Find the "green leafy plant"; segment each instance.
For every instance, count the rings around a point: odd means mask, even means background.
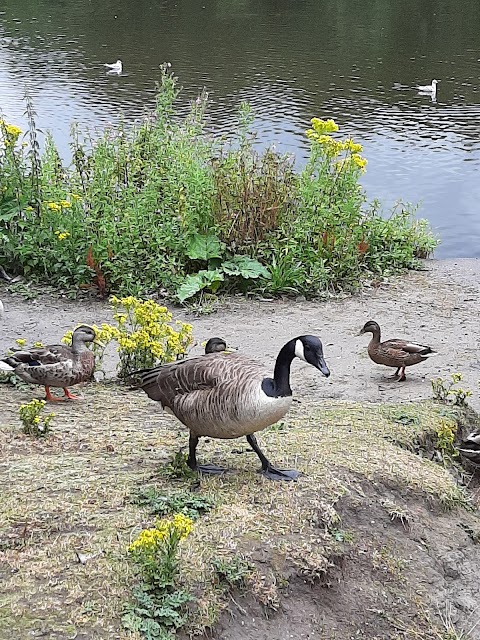
[[[21,406],[19,410],[19,416],[23,426],[23,430],[25,434],[37,437],[44,437],[50,432],[50,426],[55,414],[52,412],[46,415],[42,415],[43,410],[46,403],[44,400],[35,399],[30,402]]]
[[[463,378],[462,373],[453,373],[450,380],[439,377],[431,380],[433,395],[434,399],[441,402],[449,402],[458,406],[465,406],[467,403],[467,398],[471,396],[472,394],[471,390],[456,386]]]
[[[190,258],[207,262],[208,268],[187,276],[184,282],[177,291],[177,297],[182,302],[204,289],[209,289],[212,293],[216,292],[226,277],[236,277],[244,280],[255,279],[260,277],[269,278],[271,273],[257,260],[253,259],[246,255],[235,255],[221,262],[225,246],[216,236],[206,236],[194,235],[186,253]]]
[[[436,447],[441,454],[443,459],[452,460],[450,459],[458,457],[458,451],[455,445],[455,440],[457,429],[457,425],[453,421],[441,420],[436,432],[437,438]]]
[[[241,556],[235,555],[236,556],[225,558],[214,558],[212,561],[212,567],[215,573],[216,578],[220,585],[230,588],[245,588],[248,577],[253,573],[254,565]]]
[[[146,506],[152,514],[160,516],[166,516],[175,513],[180,513],[194,520],[211,510],[215,502],[204,496],[186,491],[171,495],[166,495],[154,487],[147,487],[138,492],[132,499],[132,503],[142,506]]]
[[[183,451],[181,447],[172,457],[171,461],[161,470],[165,475],[171,478],[189,480],[197,477],[196,473],[187,465],[188,454]]]
[[[143,530],[129,546],[129,553],[139,571],[140,583],[133,592],[134,601],[128,605],[122,620],[126,629],[140,632],[143,637],[149,640],[158,638],[165,640],[172,638],[175,633],[186,621],[186,605],[191,599],[191,595],[176,584],[179,569],[178,560],[178,549],[180,544],[193,530],[193,521],[182,514],[176,514],[170,519],[159,520],[154,528]]]

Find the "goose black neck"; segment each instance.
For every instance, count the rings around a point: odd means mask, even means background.
[[[292,392],[289,381],[290,381],[290,369],[292,361],[295,356],[295,340],[293,340],[284,345],[284,346],[280,351],[277,357],[274,370],[274,379],[276,394],[278,396],[284,397],[291,396]]]

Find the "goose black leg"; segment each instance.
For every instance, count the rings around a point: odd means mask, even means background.
[[[254,435],[246,436],[248,442],[259,458],[262,464],[262,467],[260,471],[266,478],[273,480],[282,480],[287,481],[296,480],[300,474],[295,470],[279,470],[273,467],[261,450]]]
[[[189,442],[189,455],[187,460],[187,464],[193,471],[197,471],[201,473],[206,474],[218,475],[224,472],[225,469],[217,466],[208,464],[206,465],[198,465],[196,457],[196,449],[200,438],[190,433]]]

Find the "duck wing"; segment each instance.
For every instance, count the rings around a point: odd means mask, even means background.
[[[400,351],[405,354],[427,356],[436,352],[428,346],[400,339],[390,339],[380,344],[386,352],[389,351],[393,354]]]
[[[58,344],[56,345],[48,345],[44,347],[34,348],[28,350],[20,350],[13,353],[9,358],[9,364],[12,360],[18,364],[25,364],[33,366],[56,364],[70,360],[72,360],[72,352],[70,347],[66,345]]]

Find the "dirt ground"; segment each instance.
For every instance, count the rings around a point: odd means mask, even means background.
[[[439,376],[448,378],[452,372],[461,372],[465,378],[461,384],[474,392],[469,404],[480,411],[478,384],[480,377],[480,359],[478,339],[478,315],[480,311],[480,260],[464,259],[451,261],[425,261],[423,271],[412,272],[376,287],[368,288],[357,296],[320,302],[285,300],[246,300],[242,297],[231,297],[220,303],[215,313],[197,316],[180,309],[171,309],[176,317],[192,323],[198,344],[191,353],[202,352],[201,342],[215,335],[225,338],[229,344],[273,367],[274,360],[279,349],[289,338],[306,333],[318,335],[323,341],[326,360],[331,370],[331,377],[326,380],[306,364],[294,361],[292,383],[294,395],[316,402],[326,398],[362,401],[387,401],[415,400],[431,397],[430,379]],[[92,300],[78,302],[46,296],[25,300],[0,289],[6,312],[0,335],[0,353],[10,347],[19,336],[31,341],[57,342],[64,332],[81,322],[99,324],[110,319],[108,303]],[[425,362],[407,370],[407,382],[399,383],[388,379],[393,370],[373,364],[366,353],[369,335],[357,336],[359,330],[368,319],[375,319],[382,327],[382,338],[405,338],[431,346],[439,354]],[[115,366],[115,353],[106,358],[106,369],[113,373]]]

